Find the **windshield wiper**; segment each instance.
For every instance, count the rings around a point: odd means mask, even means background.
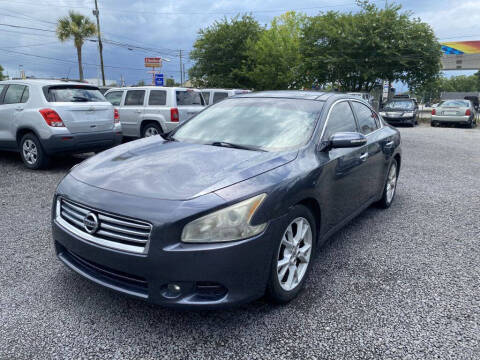
[[[245,145],[236,144],[228,142],[220,141],[216,141],[218,142],[214,142],[207,144],[209,145],[223,147],[233,148],[246,150],[259,151],[266,152],[266,150],[264,150],[258,147]]]
[[[73,96],[73,100],[76,102],[88,102],[91,100],[87,98],[86,97],[78,96],[77,96]]]

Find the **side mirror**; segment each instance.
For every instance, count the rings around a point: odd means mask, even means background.
[[[362,134],[355,132],[340,132],[332,135],[329,140],[329,148],[344,148],[359,147],[365,145],[367,142],[367,138]]]

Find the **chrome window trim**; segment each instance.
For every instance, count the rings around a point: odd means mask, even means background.
[[[330,119],[331,113],[334,107],[338,104],[342,102],[349,102],[350,100],[351,99],[343,98],[334,102],[331,106],[327,114],[326,118],[320,137],[320,141],[324,140],[323,139],[326,128]],[[352,108],[351,107],[349,103],[349,105],[351,110],[354,117],[354,118],[356,125],[358,125],[356,122],[356,118]]]

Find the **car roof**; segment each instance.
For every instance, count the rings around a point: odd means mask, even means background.
[[[246,97],[251,97],[280,98],[300,99],[315,100],[320,100],[325,101],[329,99],[334,98],[359,99],[354,96],[342,93],[334,92],[326,92],[310,90],[306,91],[300,90],[277,90],[275,91],[265,91],[253,92],[242,94],[236,95],[235,98]]]
[[[14,84],[37,85],[42,86],[61,85],[79,85],[97,87],[96,85],[89,84],[89,83],[70,81],[43,79],[19,79],[17,80],[10,80],[0,81],[0,84]]]
[[[129,90],[144,90],[148,89],[157,90],[166,90],[171,89],[175,90],[188,91],[188,90],[195,91],[199,91],[201,90],[195,88],[177,87],[172,87],[156,86],[152,85],[150,86],[140,86],[120,87],[114,87],[109,89],[108,92],[114,91]]]

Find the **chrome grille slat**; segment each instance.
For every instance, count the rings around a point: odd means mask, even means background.
[[[104,246],[124,251],[139,253],[146,253],[152,227],[147,223],[141,221],[106,213],[59,197],[57,207],[57,220],[60,224],[85,240]],[[84,226],[84,217],[91,212],[96,215],[98,219],[98,230],[92,234],[88,233]]]

